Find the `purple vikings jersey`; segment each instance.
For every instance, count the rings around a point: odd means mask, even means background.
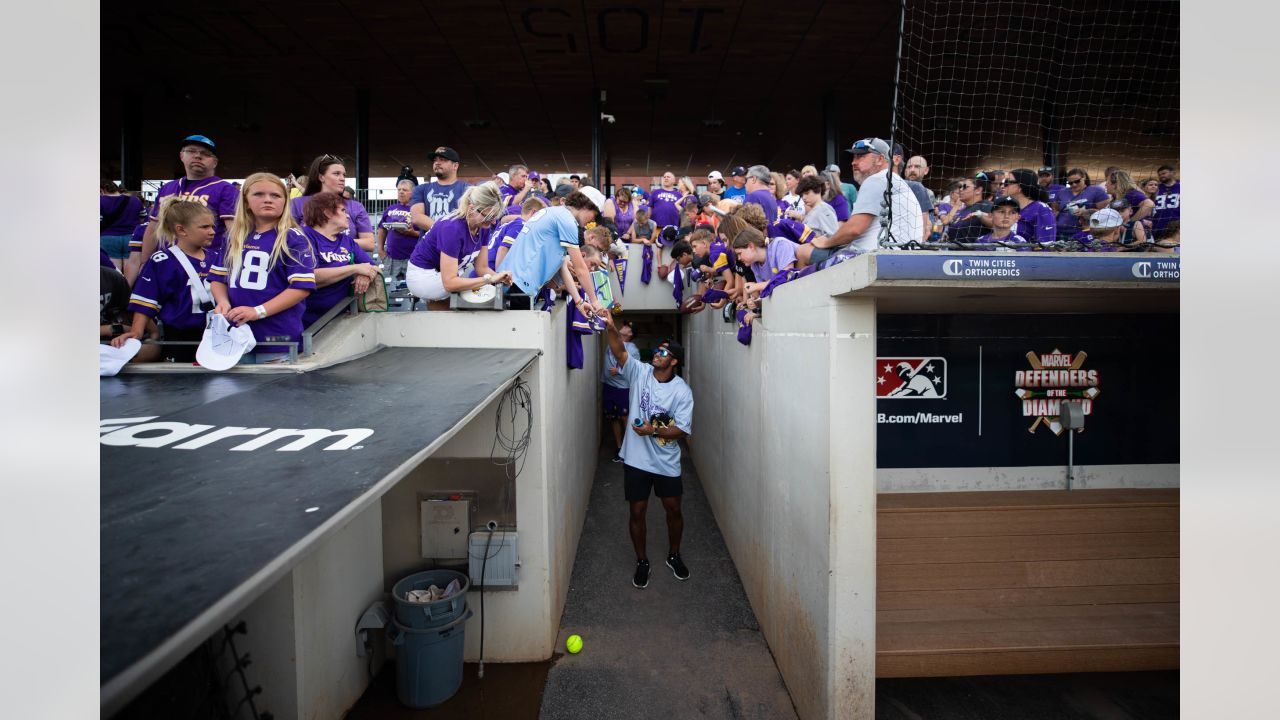
[[[1033,201],[1020,210],[1020,215],[1015,232],[1030,241],[1041,243],[1052,242],[1056,240],[1056,224],[1053,212],[1047,205],[1038,201]]]
[[[502,225],[492,232],[488,244],[486,256],[490,268],[497,268],[496,254],[501,247],[505,247],[509,251],[517,236],[523,227],[525,221],[521,218],[517,218]]]
[[[442,220],[438,220],[417,244],[410,258],[412,264],[425,269],[440,270],[441,255],[446,254],[458,260],[458,277],[465,277],[472,268],[475,254],[487,245],[491,232],[489,228],[478,230],[474,236],[468,229],[466,217],[449,217]]]
[[[513,198],[520,192],[508,184],[504,183],[499,188],[499,192],[505,206],[510,206],[512,198]]]
[[[975,242],[983,244],[989,244],[999,242],[1023,244],[1027,242],[1026,238],[1019,234],[1015,231],[1010,233],[1004,237],[999,239],[995,238],[993,233],[989,232],[979,237]]]
[[[798,244],[805,244],[812,240],[816,234],[814,230],[800,221],[789,218],[783,218],[770,225],[768,229],[770,237],[783,237]]]
[[[725,269],[731,269],[735,264],[730,250],[724,242],[717,241],[710,243],[706,264],[712,268],[713,273],[717,278]]]
[[[227,285],[230,305],[254,307],[264,304],[288,289],[297,289],[312,292],[316,289],[314,272],[316,261],[310,242],[301,229],[292,228],[286,241],[288,252],[281,252],[276,262],[272,265],[271,256],[276,237],[276,230],[249,234],[244,241],[239,271],[235,277],[230,276],[231,257],[211,267],[209,280]],[[303,329],[302,318],[306,305],[305,300],[279,313],[248,323],[258,343],[255,352],[288,352],[287,346],[263,346],[265,340],[300,342]]]
[[[361,233],[372,233],[373,229],[372,223],[366,210],[362,204],[352,199],[343,201],[349,217],[349,228],[342,233],[355,238]],[[291,201],[290,208],[295,220],[299,225],[303,225],[303,215],[305,203],[311,196],[300,196]]]
[[[128,309],[151,318],[158,318],[168,328],[185,330],[202,329],[205,325],[206,313],[201,307],[199,295],[184,268],[173,255],[181,251],[177,246],[156,251],[144,264],[135,282]],[[210,268],[219,263],[216,254],[206,250],[204,260],[187,255],[191,265],[207,291]]]
[[[757,282],[767,282],[777,273],[796,262],[795,243],[785,238],[775,238],[770,240],[766,248],[766,258],[764,263],[755,263],[750,266]]]
[[[100,234],[104,236],[116,236],[131,235],[139,222],[143,211],[141,201],[130,195],[109,196],[100,195],[100,216],[103,223],[111,222],[101,229]]]
[[[196,202],[209,208],[215,214],[215,235],[212,243],[208,250],[221,253],[224,247],[227,228],[223,220],[233,218],[239,198],[239,189],[219,177],[210,176],[201,180],[191,180],[183,178],[166,183],[159,191],[151,209],[149,220],[155,220],[159,212],[162,198],[174,195],[177,199]]]
[[[758,205],[763,209],[765,218],[767,223],[772,223],[776,222],[779,216],[777,200],[771,191],[763,189],[758,189],[748,194],[744,199],[744,203],[750,203]]]
[[[659,188],[652,193],[650,198],[651,208],[651,218],[660,228],[668,225],[679,226],[679,211],[677,204],[681,198],[679,190],[667,190]]]
[[[399,260],[407,260],[411,254],[417,242],[419,233],[412,227],[410,207],[402,204],[393,204],[384,210],[378,227],[386,230],[386,251],[389,257]],[[403,234],[392,228],[385,228],[386,223],[405,223],[410,225],[410,229],[415,232],[412,236]]]
[[[143,222],[136,227],[129,243],[129,253],[141,252],[143,243],[143,237],[150,222]]]
[[[303,231],[312,244],[317,269],[339,267],[352,264],[372,263],[371,257],[348,235],[339,234],[335,240],[330,240],[317,230],[304,226]],[[350,276],[338,282],[322,287],[318,287],[305,299],[306,306],[302,320],[304,327],[308,327],[335,305],[351,296],[354,277]]]
[[[1152,221],[1152,231],[1157,232],[1171,222],[1180,220],[1180,181],[1175,181],[1172,186],[1159,185],[1156,193],[1155,204]]]

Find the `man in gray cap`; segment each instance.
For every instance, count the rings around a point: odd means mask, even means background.
[[[850,210],[850,217],[829,237],[818,237],[797,249],[797,258],[806,265],[821,263],[836,255],[852,256],[878,249],[882,227],[880,221],[886,193],[890,193],[892,219],[887,242],[894,245],[922,239],[923,235],[919,202],[900,177],[889,183],[890,149],[886,142],[878,138],[867,138],[856,142],[847,151],[852,157],[853,178],[860,183],[857,201]]]

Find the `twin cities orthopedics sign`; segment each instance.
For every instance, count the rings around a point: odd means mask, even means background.
[[[972,280],[987,281],[995,280],[1024,281],[1056,280],[1061,281],[1118,281],[1160,284],[1180,282],[1180,258],[1176,256],[1125,253],[1084,257],[1052,253],[1014,252],[999,256],[966,254],[918,253],[885,254],[875,255],[876,279]]]
[[[1025,354],[1031,369],[1014,371],[1014,395],[1020,400],[1022,416],[1035,419],[1027,431],[1034,433],[1042,425],[1057,436],[1063,432],[1060,418],[1062,401],[1079,401],[1086,416],[1093,414],[1095,400],[1101,394],[1098,370],[1083,368],[1088,356],[1087,352],[1066,353],[1054,348],[1053,352],[1038,354],[1032,350]]]

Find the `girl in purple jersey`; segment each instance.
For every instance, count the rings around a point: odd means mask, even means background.
[[[216,233],[216,218],[209,208],[196,202],[178,200],[171,196],[162,202],[157,221],[161,247],[145,261],[134,284],[128,308],[133,314],[130,329],[112,341],[113,346],[120,347],[130,338],[145,339],[150,325],[152,336],[168,341],[200,342],[210,307],[203,304],[203,298],[208,296],[208,273],[217,260],[216,254],[209,250]],[[141,354],[132,361],[160,360],[162,356],[180,362],[191,362],[195,358],[196,345],[172,345],[152,354]],[[176,253],[182,253],[202,285],[202,289],[195,287]],[[158,317],[163,324],[162,335],[157,335],[154,320]]]
[[[1021,209],[1016,233],[1027,241],[1037,243],[1048,243],[1057,240],[1056,217],[1051,209],[1038,199],[1045,193],[1039,185],[1036,173],[1028,168],[1019,168],[1010,172],[1002,182],[1005,195],[1014,199]]]
[[[303,208],[307,198],[320,192],[333,192],[341,194],[346,188],[346,175],[345,166],[342,159],[336,156],[327,154],[315,158],[309,168],[304,194],[290,201],[290,210],[296,223],[303,224],[304,220]],[[376,249],[372,223],[364,206],[355,199],[349,199],[344,201],[351,223],[347,232],[365,252],[372,252]]]
[[[235,216],[228,234],[224,260],[210,270],[211,289],[216,304],[213,310],[238,327],[248,322],[259,344],[255,349],[259,361],[275,362],[284,358],[280,354],[289,352],[287,346],[262,343],[271,341],[300,343],[305,300],[315,288],[315,257],[309,239],[296,227],[287,207],[287,188],[283,180],[274,174],[262,172],[251,175],[243,184]]]
[[[372,264],[371,258],[345,232],[350,224],[343,197],[335,193],[323,192],[310,196],[304,207],[304,233],[311,242],[316,257],[315,283],[317,288],[307,299],[302,321],[307,328],[326,313],[335,305],[348,299],[352,294],[361,295],[378,276],[378,268]]]
[[[505,212],[505,201],[494,182],[488,182],[467,189],[460,200],[457,210],[437,221],[418,243],[410,258],[407,276],[408,286],[413,296],[428,300],[428,309],[447,311],[449,295],[454,292],[478,289],[487,285],[511,284],[511,272],[495,272],[489,267],[486,250],[491,229]]]

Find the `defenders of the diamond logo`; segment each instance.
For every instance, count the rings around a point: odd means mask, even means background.
[[[1027,432],[1034,433],[1042,424],[1057,436],[1064,432],[1060,420],[1061,403],[1065,400],[1080,400],[1085,416],[1092,414],[1094,400],[1100,395],[1098,370],[1083,369],[1088,354],[1083,350],[1073,354],[1054,349],[1051,353],[1038,354],[1032,351],[1025,354],[1032,369],[1015,371],[1015,395],[1021,401],[1023,417],[1035,417]]]
[[[941,357],[891,358],[879,357],[877,361],[876,398],[909,399],[941,399],[947,396],[947,360]]]

